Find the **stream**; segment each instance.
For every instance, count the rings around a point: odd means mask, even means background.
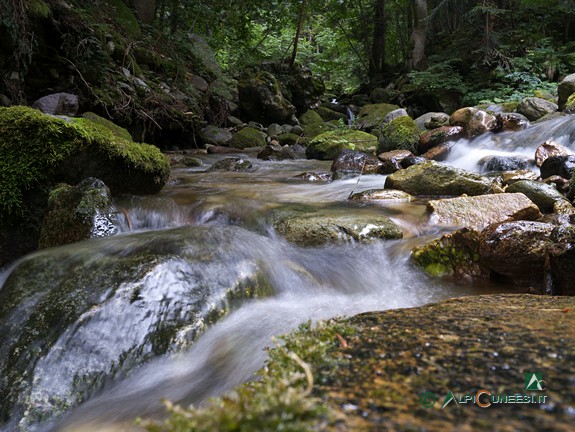
[[[446,230],[428,223],[424,199],[407,202],[347,201],[351,192],[384,187],[385,176],[369,175],[326,183],[307,183],[294,177],[306,171],[329,171],[331,162],[308,160],[269,162],[247,156],[254,167],[248,172],[204,172],[211,164],[225,156],[200,154],[203,166],[173,170],[173,181],[155,196],[123,196],[117,199],[119,233],[113,237],[89,240],[27,255],[0,274],[0,376],[0,431],[81,431],[116,430],[131,424],[136,417],[155,417],[163,415],[162,399],[197,404],[251,379],[266,359],[264,348],[280,343],[275,338],[292,330],[301,323],[369,311],[414,307],[451,297],[489,293],[512,292],[512,288],[489,281],[464,283],[429,277],[410,263],[410,248]],[[404,240],[338,244],[311,248],[296,247],[276,235],[268,219],[271,212],[304,204],[323,214],[347,213],[386,214],[404,231]],[[540,124],[520,132],[483,135],[472,141],[462,139],[453,146],[447,164],[479,172],[478,160],[489,155],[533,156],[537,146],[549,138],[568,147],[575,141],[575,117],[570,116]]]

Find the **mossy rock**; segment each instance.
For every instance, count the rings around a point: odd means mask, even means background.
[[[280,145],[284,146],[285,145],[291,146],[292,145],[299,144],[304,146],[307,145],[308,141],[307,139],[296,134],[290,133],[286,133],[288,134],[283,134],[278,137],[278,142],[279,140]]]
[[[86,112],[82,114],[82,117],[95,123],[105,127],[117,136],[122,139],[131,141],[132,139],[131,135],[126,129],[121,127],[117,125],[113,122],[98,115],[92,112]]]
[[[416,149],[419,142],[420,132],[416,123],[410,116],[400,116],[383,125],[381,132],[381,136],[378,149],[378,153],[381,153],[394,150],[407,150],[415,154],[417,151]]]
[[[369,132],[373,129],[379,129],[381,126],[386,115],[390,112],[400,108],[399,106],[393,104],[382,103],[378,104],[369,104],[362,107],[357,117],[357,121],[361,129],[365,130]]]
[[[115,9],[115,13],[113,16],[115,20],[120,26],[123,31],[129,36],[135,38],[141,37],[142,32],[138,20],[128,6],[121,0],[105,0]]]
[[[311,159],[328,160],[334,160],[339,154],[344,149],[356,150],[372,154],[378,142],[377,137],[362,131],[357,131],[349,129],[343,130],[336,130],[322,133],[311,140],[306,150],[306,156]]]
[[[246,127],[235,133],[230,142],[230,146],[235,148],[242,149],[253,147],[264,147],[266,144],[266,134],[254,128],[250,127]]]
[[[568,98],[565,105],[565,110],[574,111],[575,109],[575,93],[572,93]]]
[[[303,114],[299,118],[302,129],[303,128],[305,136],[310,140],[323,133],[329,130],[328,126],[327,126],[322,118],[316,111],[312,110],[308,110]]]
[[[92,176],[102,179],[114,193],[153,193],[159,191],[167,180],[170,170],[168,161],[155,146],[138,143],[122,138],[105,126],[84,118],[56,118],[27,107],[18,106],[0,109],[0,212],[2,225],[15,224],[28,213],[25,197],[30,191],[49,189],[61,180],[75,185],[86,177]]]
[[[314,111],[318,113],[323,120],[323,121],[327,122],[328,121],[338,121],[340,120],[347,121],[347,115],[343,113],[339,112],[323,106],[317,107]]]
[[[87,178],[75,187],[65,184],[59,185],[50,192],[48,210],[42,224],[39,243],[39,248],[45,248],[57,246],[91,238],[108,236],[117,233],[115,210],[110,197],[110,191],[102,181],[94,178]]]

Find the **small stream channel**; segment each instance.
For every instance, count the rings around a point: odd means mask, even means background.
[[[4,398],[0,412],[0,431],[103,430],[111,425],[130,424],[136,417],[161,415],[163,398],[186,404],[200,402],[213,395],[217,395],[251,378],[265,361],[265,347],[274,345],[274,337],[290,331],[302,322],[356,314],[366,311],[413,307],[455,296],[512,291],[493,282],[465,283],[429,278],[409,261],[411,247],[443,231],[428,222],[424,201],[367,203],[347,200],[351,192],[383,187],[385,176],[370,175],[325,183],[305,183],[294,176],[307,171],[329,171],[330,163],[311,160],[268,162],[249,157],[254,169],[241,173],[203,171],[222,156],[200,155],[202,167],[174,169],[173,181],[156,196],[121,196],[117,201],[120,233],[114,237],[90,240],[28,255],[0,275],[0,299],[5,306],[0,311],[0,398]],[[276,236],[267,218],[271,212],[297,205],[309,205],[321,214],[347,213],[387,214],[404,232],[404,240],[363,244],[349,243],[311,248],[297,247]],[[524,155],[532,158],[536,147],[549,138],[569,147],[575,139],[573,116],[541,124],[521,132],[483,136],[471,142],[463,140],[455,144],[447,163],[478,172],[477,162],[487,154]]]

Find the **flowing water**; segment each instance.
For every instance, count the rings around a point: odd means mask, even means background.
[[[294,177],[302,172],[329,170],[328,162],[306,161],[267,162],[249,158],[255,168],[245,173],[203,171],[222,156],[202,156],[204,166],[174,170],[173,181],[154,197],[125,196],[117,200],[120,233],[112,238],[96,239],[32,254],[0,274],[0,299],[10,289],[19,300],[0,321],[0,369],[7,364],[24,371],[26,385],[12,376],[18,388],[2,393],[14,405],[5,409],[2,431],[102,430],[128,424],[136,417],[161,415],[163,397],[183,404],[198,403],[250,379],[265,361],[264,348],[275,344],[274,337],[288,332],[303,322],[376,310],[412,307],[454,296],[501,292],[509,289],[490,282],[471,284],[430,278],[412,265],[408,253],[413,246],[442,231],[428,222],[423,201],[366,203],[347,200],[351,192],[383,187],[385,177],[373,175],[327,183],[306,183]],[[269,222],[269,213],[295,205],[305,205],[325,214],[342,213],[387,214],[404,232],[404,240],[362,244],[350,243],[312,248],[295,247],[276,236]],[[477,172],[477,162],[487,154],[526,155],[532,159],[536,146],[551,138],[569,147],[574,140],[573,117],[540,124],[522,132],[483,136],[471,142],[464,139],[454,145],[448,163]],[[62,317],[30,312],[52,298],[66,305]],[[34,338],[33,345],[9,350],[27,337]],[[42,330],[28,328],[31,321],[40,323]],[[45,329],[51,325],[58,330],[56,334]]]

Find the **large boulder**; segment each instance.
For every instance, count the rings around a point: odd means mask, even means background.
[[[504,194],[495,194],[452,198],[448,199],[432,200],[427,203],[427,208],[430,213],[430,221],[436,224],[465,227],[480,230],[492,223],[507,221],[524,220],[535,220],[542,217],[538,207],[522,193],[506,193]]]
[[[573,174],[575,171],[575,155],[564,155],[560,156],[550,156],[545,159],[541,165],[540,169],[541,177],[544,179],[553,176],[559,176],[568,179],[572,178]]]
[[[362,131],[356,131],[348,129],[325,132],[313,138],[307,147],[306,152],[307,157],[311,159],[328,160],[334,160],[340,154],[342,150],[347,149],[356,150],[368,153],[373,153],[378,142],[377,137]]]
[[[535,154],[535,161],[537,166],[540,167],[547,158],[551,156],[566,156],[572,154],[570,150],[563,146],[553,141],[546,141],[537,147]]]
[[[200,131],[199,137],[203,143],[208,144],[219,146],[227,146],[232,139],[233,135],[228,129],[219,127],[213,125],[209,125]]]
[[[548,250],[548,259],[546,268],[548,277],[546,281],[546,288],[550,294],[557,295],[568,295],[575,296],[575,272],[573,271],[575,264],[575,226],[571,225],[563,225],[555,228],[552,233],[551,237],[554,243]]]
[[[390,121],[383,124],[381,131],[381,135],[378,148],[378,153],[380,153],[395,150],[407,150],[415,154],[419,140],[420,134],[418,126],[411,117],[405,115],[394,118]]]
[[[497,128],[498,124],[496,117],[482,110],[472,107],[465,107],[456,111],[451,114],[449,122],[451,126],[459,126],[463,127],[465,134],[470,138],[495,130]]]
[[[512,193],[518,193],[523,194],[529,198],[542,212],[553,212],[555,203],[557,202],[566,201],[565,197],[553,186],[545,183],[531,180],[519,180],[508,186],[505,192]]]
[[[458,140],[464,136],[464,129],[460,126],[441,126],[439,127],[425,131],[420,135],[417,147],[418,153],[423,154],[432,148],[450,141]]]
[[[571,95],[575,93],[575,74],[570,74],[565,77],[561,82],[558,87],[557,92],[558,90],[558,109],[562,110],[565,109],[568,100]]]
[[[328,131],[328,127],[320,115],[316,111],[312,110],[308,110],[300,116],[299,120],[302,128],[303,128],[303,132],[308,139],[312,139],[321,134]]]
[[[8,244],[25,244],[28,251],[36,246],[41,221],[48,202],[48,192],[58,183],[76,184],[87,177],[96,177],[105,182],[113,194],[125,193],[146,194],[158,192],[167,181],[170,171],[169,161],[155,146],[137,143],[122,137],[118,133],[103,125],[84,118],[58,118],[46,115],[32,108],[18,106],[7,108],[0,107],[0,231],[1,251]]]
[[[449,125],[449,120],[450,116],[448,114],[441,112],[428,112],[418,117],[414,120],[418,126],[421,132],[422,131],[433,129],[440,127]]]
[[[525,116],[528,120],[533,121],[539,120],[539,119],[548,114],[555,113],[558,109],[558,105],[552,102],[547,101],[547,100],[535,97],[529,97],[522,100],[516,109],[517,112]]]
[[[399,170],[402,169],[401,162],[406,158],[413,156],[411,152],[407,150],[395,150],[387,152],[380,153],[377,158],[382,162],[381,173],[384,174],[390,174]]]
[[[238,93],[240,109],[244,117],[258,122],[264,124],[289,122],[296,111],[295,107],[287,100],[284,98],[279,81],[272,73],[265,71],[251,72],[253,71],[246,71],[238,82]]]
[[[50,192],[48,210],[43,220],[40,235],[39,248],[53,247],[90,238],[105,237],[114,234],[118,231],[114,205],[111,200],[110,191],[102,181],[94,178],[86,178],[75,187],[64,184],[60,185]]]
[[[478,174],[470,172],[432,161],[416,164],[392,174],[387,177],[385,185],[385,189],[399,189],[414,195],[445,196],[455,196],[463,194],[472,195],[482,195],[492,193],[493,183],[488,179]]]
[[[0,399],[0,419],[20,421],[18,427],[12,421],[6,430],[38,430],[30,425],[34,422],[47,422],[101,389],[114,377],[124,377],[156,356],[177,352],[188,347],[203,330],[250,298],[269,295],[273,290],[265,265],[273,246],[267,238],[236,227],[221,227],[216,230],[204,227],[185,227],[165,231],[140,233],[125,236],[121,242],[104,239],[46,250],[30,255],[18,263],[0,289]],[[255,256],[241,245],[250,243],[261,256]]]
[[[360,212],[341,214],[329,213],[325,214],[319,211],[297,209],[280,212],[272,216],[272,225],[278,234],[289,242],[306,247],[313,247],[331,243],[354,242],[368,242],[379,239],[388,240],[402,239],[403,232],[385,215],[364,214]]]
[[[480,239],[480,253],[482,262],[496,275],[508,282],[532,287],[536,292],[543,293],[547,249],[552,245],[551,234],[555,226],[548,223],[530,221],[516,221],[490,225],[481,232]]]

